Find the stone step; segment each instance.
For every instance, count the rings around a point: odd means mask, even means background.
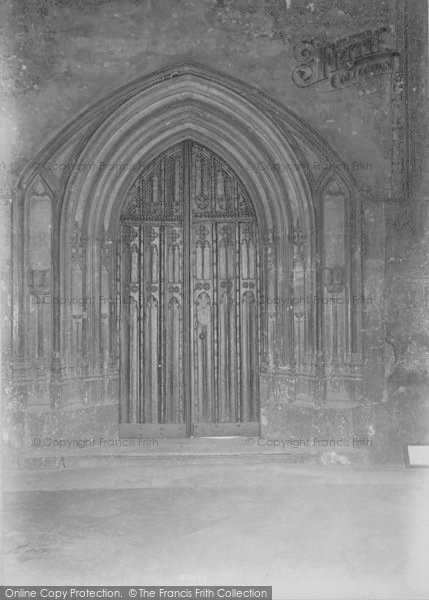
[[[256,464],[277,462],[296,463],[316,463],[321,461],[316,454],[271,453],[237,454],[176,454],[170,453],[148,455],[126,454],[84,455],[78,456],[74,455],[58,456],[25,456],[20,467],[28,470],[49,469],[67,469],[94,468],[105,466],[145,464],[174,465],[184,464],[188,465],[205,464]]]
[[[58,452],[28,451],[20,455],[14,462],[20,469],[29,470],[51,469],[55,470],[89,468],[95,468],[107,466],[160,465],[200,465],[282,463],[299,464],[344,465],[367,465],[371,463],[370,448],[351,449],[329,449],[325,450],[309,448],[292,450],[272,450],[241,446],[238,451],[234,445],[224,447],[220,445],[216,448],[209,444],[203,444],[195,446],[185,444],[178,448],[174,443],[162,451],[145,449],[132,451],[127,451],[122,448],[102,452],[98,449],[93,448],[71,451]]]

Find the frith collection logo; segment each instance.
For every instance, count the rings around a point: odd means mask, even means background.
[[[309,41],[301,41],[294,46],[294,57],[300,64],[293,70],[292,77],[295,84],[300,87],[308,87],[325,82],[331,91],[339,90],[353,85],[367,78],[392,73],[394,58],[398,53],[386,47],[385,37],[388,31],[386,27],[373,30],[369,30],[332,42],[323,37],[317,37]]]

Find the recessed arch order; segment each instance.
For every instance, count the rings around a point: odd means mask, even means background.
[[[82,297],[84,301],[78,311],[69,304],[52,305],[52,364],[64,399],[67,395],[64,380],[92,374],[97,398],[106,393],[106,377],[117,377],[117,332],[113,308],[84,300],[114,293],[115,243],[120,214],[128,193],[144,166],[171,147],[185,140],[191,140],[208,148],[228,164],[246,188],[255,210],[261,242],[262,293],[266,301],[261,304],[261,374],[267,374],[267,394],[272,396],[274,387],[290,399],[300,393],[319,402],[326,402],[328,372],[343,385],[345,378],[359,380],[358,366],[361,347],[359,336],[360,311],[352,306],[338,314],[308,299],[325,293],[325,270],[342,274],[337,284],[338,292],[349,296],[359,293],[361,282],[357,250],[360,246],[360,209],[352,177],[344,170],[332,173],[312,168],[315,162],[337,164],[341,161],[321,136],[282,105],[255,88],[199,65],[183,64],[170,67],[124,86],[80,115],[52,140],[37,157],[38,170],[28,166],[21,179],[22,203],[28,203],[36,180],[43,185],[52,202],[52,263],[50,267],[51,295],[61,297]],[[345,258],[339,263],[325,252],[325,199],[344,214],[344,234],[339,243],[343,244]],[[19,292],[23,298],[21,317],[24,323],[18,335],[25,335],[29,328],[25,305],[31,292],[23,282]],[[294,282],[298,280],[302,303],[302,322],[296,304]],[[343,388],[354,398],[359,393],[357,385]],[[75,354],[80,354],[85,369],[79,367]],[[71,331],[78,321],[80,329],[78,337]],[[339,319],[341,324],[336,334],[332,329]],[[71,347],[78,342],[79,352]],[[281,299],[270,304],[268,299]]]

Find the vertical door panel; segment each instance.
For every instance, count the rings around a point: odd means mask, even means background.
[[[192,355],[194,366],[192,375],[194,435],[255,434],[259,433],[258,376],[259,362],[257,292],[257,259],[258,245],[255,213],[248,198],[240,183],[224,162],[204,148],[195,144],[192,149],[191,188],[192,223],[191,235],[192,275],[192,309],[194,329]]]
[[[172,149],[149,165],[138,179],[130,193],[121,217],[121,231],[134,231],[136,236],[122,235],[122,304],[127,301],[128,306],[122,307],[122,313],[127,317],[122,325],[121,352],[121,404],[127,405],[121,411],[120,435],[175,435],[180,436],[185,434],[185,416],[183,390],[183,245],[183,149],[181,145]]]

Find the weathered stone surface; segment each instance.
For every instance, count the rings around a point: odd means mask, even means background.
[[[320,148],[302,143],[300,149],[314,180],[345,171],[355,185],[354,207],[360,206],[350,225],[362,233],[362,272],[354,283],[366,299],[357,312],[356,327],[364,333],[363,346],[350,350],[350,372],[364,371],[363,388],[346,386],[347,394],[338,394],[325,377],[325,356],[316,355],[318,378],[313,389],[327,389],[327,406],[307,406],[308,390],[298,390],[305,402],[290,404],[295,365],[289,365],[288,382],[279,395],[269,376],[261,385],[263,396],[262,431],[281,436],[374,437],[374,454],[380,461],[397,454],[403,442],[428,440],[426,409],[428,395],[429,337],[428,304],[429,241],[426,233],[428,152],[425,137],[427,129],[427,77],[424,2],[417,1],[405,11],[406,2],[389,0],[321,0],[313,3],[306,0],[90,0],[18,0],[3,3],[2,34],[4,45],[2,72],[2,99],[7,145],[1,150],[2,176],[2,215],[7,220],[14,205],[15,257],[25,268],[14,276],[13,289],[3,283],[5,380],[13,398],[7,412],[11,430],[10,443],[14,448],[37,432],[52,435],[114,431],[117,423],[117,382],[112,370],[103,379],[64,393],[60,383],[70,365],[61,353],[66,341],[57,339],[49,324],[59,318],[55,307],[44,312],[27,298],[21,308],[17,294],[20,286],[29,286],[31,297],[51,292],[51,266],[45,264],[47,250],[32,253],[33,264],[15,249],[27,231],[18,227],[25,211],[22,194],[30,196],[31,172],[39,152],[70,120],[120,87],[150,73],[180,63],[196,63],[251,84],[296,115],[332,148],[341,164],[321,167]],[[339,89],[320,84],[299,88],[291,77],[298,64],[299,42],[319,38],[334,42],[361,32],[384,28],[384,46],[396,53],[394,72],[358,79],[356,85]],[[58,222],[57,207],[68,171],[51,167],[42,169],[45,179],[38,193],[46,204],[53,203],[53,223]],[[52,153],[52,164],[72,165],[84,140],[100,124],[94,121],[73,132],[68,145]],[[35,342],[35,330],[28,332],[26,365],[22,361],[22,349],[15,348],[11,366],[9,349],[20,335],[23,314],[45,326],[43,350]],[[270,368],[278,369],[286,350],[283,342],[266,358]],[[288,294],[284,273],[275,265],[276,288]],[[82,258],[81,240],[74,245],[76,265]],[[280,308],[269,307],[268,311],[284,324]],[[339,316],[324,308],[327,324]],[[10,275],[6,259],[2,265],[5,281]],[[40,242],[47,234],[49,224],[38,232]],[[4,245],[9,244],[9,232],[1,232]],[[33,374],[52,371],[52,379]],[[360,248],[353,248],[351,255],[358,260]],[[80,320],[82,313],[75,309],[73,316]],[[273,168],[259,163],[258,170]],[[266,104],[265,115],[274,109]]]

